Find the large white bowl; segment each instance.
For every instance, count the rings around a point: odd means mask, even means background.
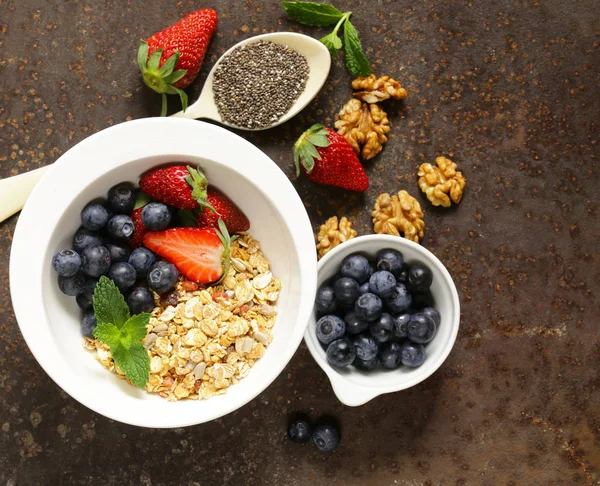
[[[361,371],[351,366],[343,369],[335,368],[328,364],[325,353],[316,336],[315,328],[317,315],[314,309],[305,336],[305,341],[313,357],[329,378],[335,393],[341,402],[349,406],[359,406],[382,394],[403,390],[422,382],[437,370],[448,356],[454,344],[458,332],[460,317],[460,305],[456,288],[448,271],[436,256],[425,248],[409,240],[400,237],[385,235],[370,235],[359,237],[348,241],[330,251],[318,263],[318,286],[320,287],[338,272],[343,259],[353,253],[361,253],[373,261],[378,251],[387,248],[393,248],[402,253],[407,264],[424,263],[432,270],[433,278],[431,289],[435,307],[441,313],[441,322],[433,340],[426,345],[426,360],[419,368],[401,367],[395,370],[386,370],[381,368],[371,371]]]
[[[114,420],[145,427],[181,427],[209,421],[238,409],[264,390],[281,372],[294,354],[301,340],[313,306],[316,287],[316,260],[312,229],[302,202],[284,173],[261,151],[240,137],[222,128],[201,122],[182,119],[155,118],[127,122],[97,133],[78,144],[59,158],[35,188],[21,213],[13,239],[10,264],[10,284],[14,310],[22,333],[32,353],[51,378],[72,397],[91,409]],[[51,263],[52,255],[60,249],[70,247],[73,234],[80,224],[80,211],[89,200],[104,196],[112,185],[125,180],[136,182],[143,172],[157,165],[177,161],[202,165],[210,183],[222,190],[244,210],[251,222],[251,234],[258,239],[276,277],[281,279],[283,287],[277,304],[279,311],[274,328],[273,342],[245,379],[228,389],[227,394],[202,401],[183,401],[172,403],[127,384],[103,368],[90,352],[83,349],[80,328],[80,313],[73,298],[65,296],[59,291]]]

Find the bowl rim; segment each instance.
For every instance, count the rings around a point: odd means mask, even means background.
[[[381,248],[389,247],[396,248],[401,252],[401,247],[410,247],[423,257],[424,262],[435,266],[441,273],[450,291],[454,311],[450,321],[451,331],[450,337],[444,344],[442,353],[436,361],[428,364],[429,370],[419,378],[409,378],[403,383],[379,385],[368,387],[356,383],[348,379],[345,375],[328,364],[310,328],[314,321],[314,306],[304,336],[304,340],[312,356],[330,380],[334,392],[341,402],[349,406],[359,406],[382,394],[391,393],[407,389],[424,381],[439,369],[450,353],[456,341],[460,323],[460,302],[455,284],[448,270],[438,258],[428,249],[410,240],[392,235],[371,234],[353,238],[334,248],[321,258],[318,263],[318,275],[338,253],[344,252],[361,251],[360,247],[364,244],[374,241],[381,243]],[[355,394],[360,391],[360,395]]]
[[[204,122],[180,118],[145,118],[126,122],[109,127],[86,138],[69,149],[53,164],[36,186],[23,208],[14,233],[10,256],[9,275],[12,303],[16,319],[24,339],[35,359],[55,383],[78,402],[100,414],[120,422],[143,427],[162,428],[181,427],[199,424],[223,416],[245,405],[268,387],[284,369],[295,353],[301,341],[312,310],[316,288],[317,274],[316,255],[311,224],[302,201],[287,176],[265,153],[238,135],[218,126]],[[213,407],[203,415],[174,413],[141,416],[129,407],[124,410],[113,404],[99,403],[85,386],[69,372],[65,359],[57,359],[58,345],[46,346],[47,340],[54,340],[45,306],[41,272],[31,279],[31,268],[43,268],[47,246],[59,220],[59,215],[50,221],[40,217],[36,212],[45,207],[61,206],[53,198],[64,201],[70,196],[70,202],[80,193],[76,186],[86,187],[105,174],[140,159],[161,156],[205,158],[229,167],[253,183],[279,214],[290,235],[294,250],[303,264],[299,268],[302,292],[299,298],[296,322],[286,346],[278,356],[277,365],[266,368],[262,371],[259,385],[228,401],[223,400],[220,407]],[[102,151],[103,164],[88,164],[84,170],[79,162],[85,151]],[[276,182],[261,190],[256,181],[260,174],[259,178]]]

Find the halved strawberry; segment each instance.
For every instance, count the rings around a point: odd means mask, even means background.
[[[142,214],[143,207],[140,207],[132,212],[130,216],[133,221],[134,225],[134,231],[131,237],[128,242],[132,248],[137,248],[142,246],[145,234],[149,231],[145,226],[142,221],[141,212]]]
[[[230,262],[230,245],[232,240],[223,221],[219,219],[219,230],[212,228],[174,228],[161,231],[149,232],[144,237],[145,246],[175,265],[181,273],[189,280],[204,284],[216,282],[228,271]]]
[[[218,220],[222,219],[231,233],[238,233],[243,231],[247,231],[250,227],[250,223],[248,219],[238,206],[219,190],[209,186],[207,190],[207,201],[215,211],[212,210],[207,207],[203,207],[197,215],[197,218],[199,227],[218,227]]]

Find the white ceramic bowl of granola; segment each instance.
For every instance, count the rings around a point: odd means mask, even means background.
[[[285,174],[261,151],[240,137],[220,127],[186,119],[153,118],[126,122],[93,135],[75,146],[58,159],[35,188],[21,213],[13,239],[10,266],[10,281],[13,306],[22,333],[32,353],[45,371],[61,388],[85,406],[112,419],[134,425],[160,428],[188,426],[212,420],[240,408],[264,390],[282,371],[294,354],[301,340],[312,310],[316,287],[316,260],[312,229],[302,202]],[[141,174],[154,166],[175,161],[185,161],[202,166],[210,182],[230,196],[245,212],[251,223],[250,234],[259,240],[263,252],[272,265],[273,274],[282,280],[282,290],[277,302],[278,314],[273,330],[273,341],[245,378],[228,389],[226,394],[205,400],[169,402],[128,384],[101,366],[92,354],[83,348],[79,324],[80,314],[74,299],[60,293],[50,262],[52,255],[61,248],[70,247],[72,236],[79,225],[79,213],[87,201],[104,195],[112,185],[125,180],[136,182]]]
[[[435,307],[441,313],[441,322],[433,340],[426,345],[426,360],[419,368],[400,367],[394,370],[386,370],[380,367],[371,371],[362,371],[351,366],[341,369],[332,367],[327,361],[325,351],[317,339],[315,329],[317,315],[314,309],[305,334],[305,341],[313,357],[329,378],[335,393],[341,402],[349,406],[359,406],[382,394],[403,390],[416,385],[432,375],[442,364],[449,354],[455,342],[459,327],[460,315],[460,304],[457,291],[449,272],[435,255],[422,246],[404,238],[378,234],[358,237],[348,241],[330,251],[318,263],[318,288],[339,271],[342,260],[347,256],[354,253],[362,253],[373,262],[378,250],[392,248],[401,252],[407,264],[423,263],[432,270],[433,278],[431,289]]]

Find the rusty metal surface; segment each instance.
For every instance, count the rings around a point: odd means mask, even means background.
[[[388,107],[393,132],[382,154],[366,166],[373,185],[363,197],[294,180],[315,226],[333,214],[348,214],[361,234],[370,231],[368,212],[379,192],[406,189],[419,197],[427,216],[425,244],[445,262],[458,285],[462,308],[462,326],[454,350],[442,368],[427,381],[407,391],[378,398],[359,408],[342,407],[304,345],[274,384],[242,410],[211,423],[179,430],[143,430],[104,419],[72,400],[48,378],[30,354],[17,328],[9,298],[8,259],[16,216],[0,225],[0,484],[142,484],[146,485],[373,484],[427,485],[444,484],[598,484],[600,475],[600,349],[598,317],[599,259],[598,172],[600,19],[596,0],[364,1],[335,1],[338,7],[355,11],[354,20],[377,72],[397,77],[410,92],[407,102]],[[125,120],[158,115],[160,99],[143,88],[134,60],[138,41],[197,7],[212,6],[220,12],[220,27],[202,71],[189,96],[197,96],[204,77],[219,54],[239,40],[265,31],[296,30],[322,37],[323,32],[288,22],[277,1],[182,1],[0,0],[0,178],[50,163],[77,142],[96,131]],[[269,133],[243,135],[266,152],[294,179],[290,152],[293,141],[312,121],[329,122],[348,97],[350,78],[339,58],[321,95],[299,117]],[[450,156],[469,179],[462,204],[449,210],[433,209],[416,188],[416,166],[441,154]],[[286,416],[295,410],[336,415],[343,427],[342,447],[329,456],[288,442],[285,437]]]

